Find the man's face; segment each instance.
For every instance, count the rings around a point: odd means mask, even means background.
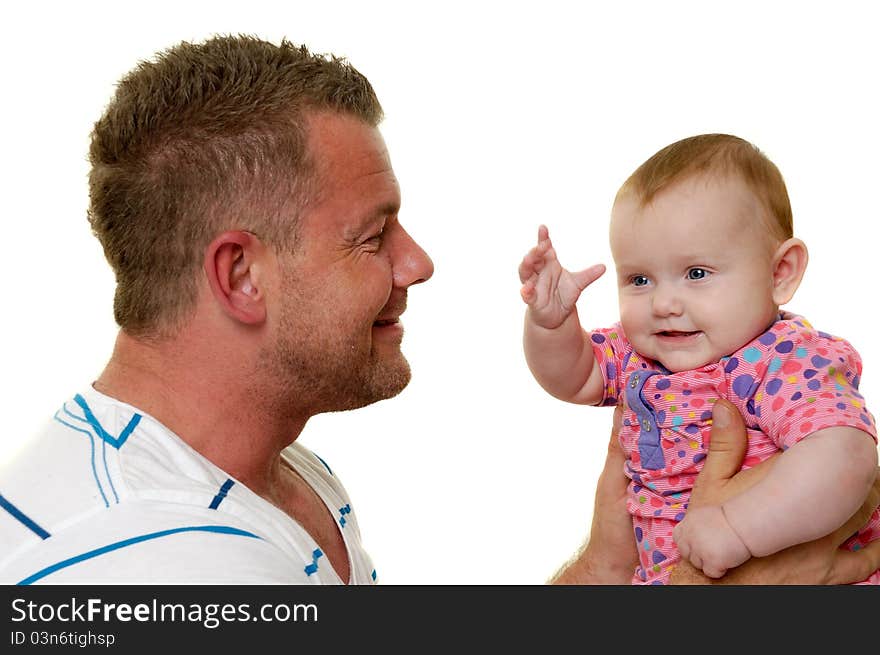
[[[279,254],[280,296],[275,315],[269,315],[275,335],[273,348],[264,353],[264,362],[290,387],[279,391],[298,394],[291,401],[298,407],[308,406],[313,413],[357,408],[398,394],[410,381],[410,368],[400,349],[404,329],[399,318],[406,308],[408,286],[430,279],[434,267],[429,257],[399,223],[400,190],[380,131],[354,118],[333,113],[316,113],[309,117],[308,150],[316,168],[317,196],[302,213],[293,254]]]
[[[778,310],[772,298],[774,240],[768,232],[764,207],[738,176],[710,177],[696,174],[661,192],[644,208],[631,195],[619,199],[612,211],[611,246],[618,274],[620,316],[623,329],[636,350],[674,372],[699,368],[732,353],[763,332],[773,321]]]

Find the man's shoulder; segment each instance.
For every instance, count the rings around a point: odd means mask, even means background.
[[[0,470],[0,537],[6,548],[3,556],[35,548],[42,550],[104,548],[117,541],[144,539],[144,535],[169,530],[182,532],[199,525],[225,525],[216,510],[226,493],[227,476],[148,416],[123,403],[86,391],[60,404],[53,416]],[[101,544],[81,538],[100,533]],[[234,526],[225,534],[234,535],[248,530]]]
[[[162,494],[180,504],[194,503],[200,505],[202,496],[213,497],[227,478],[220,470],[153,418],[138,409],[92,391],[75,394],[61,405],[48,422],[25,443],[0,472],[0,493],[14,495],[19,502],[40,506],[41,511],[53,517],[50,522],[68,520],[72,514],[108,507],[139,498],[156,499]]]
[[[128,405],[85,393],[65,402],[48,423],[0,472],[0,541],[5,545],[0,557],[0,583],[34,582],[77,583],[309,583],[326,582],[322,567],[316,565],[316,544],[300,525],[211,463],[151,417]],[[328,464],[308,449],[296,443],[284,450],[287,458],[339,514],[346,530],[357,530],[346,493]]]
[[[76,522],[55,528],[54,532],[19,540],[0,562],[0,583],[13,584],[49,583],[54,584],[204,584],[227,583],[255,584],[288,582],[307,577],[301,564],[302,556],[282,549],[248,524],[228,514],[158,502],[139,502],[122,504],[81,517]]]

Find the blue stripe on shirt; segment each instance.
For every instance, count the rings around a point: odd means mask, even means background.
[[[142,417],[139,413],[135,413],[118,437],[114,437],[105,431],[97,419],[93,414],[84,398],[78,394],[73,399],[83,410],[86,420],[95,430],[99,437],[117,449],[121,448],[125,442],[137,426]]]
[[[305,566],[304,571],[308,577],[317,572],[319,567],[318,564],[318,559],[323,556],[323,552],[319,549],[315,549],[312,554],[312,563]]]
[[[95,459],[94,436],[90,431],[75,426],[58,417],[60,412],[56,412],[54,419],[61,424],[73,430],[87,435],[90,439],[91,453],[91,461],[93,476],[106,508],[110,506],[103,488],[98,476],[95,464]],[[65,413],[70,414],[70,412],[64,407]]]
[[[18,582],[17,585],[29,585],[57,571],[83,561],[97,557],[104,554],[142,542],[179,533],[199,531],[234,535],[260,539],[257,535],[240,529],[227,526],[192,526],[161,531],[131,538],[105,546],[62,561],[45,568]]]
[[[234,481],[231,479],[227,479],[221,487],[219,491],[215,496],[210,504],[209,509],[216,510],[219,506],[222,501],[226,496],[228,492],[234,484]]]
[[[0,506],[25,526],[43,539],[46,539],[51,536],[48,532],[31,519],[15,506],[0,494]]]
[[[104,467],[108,482],[117,504],[119,503],[119,497],[115,489],[107,462],[106,455],[107,450],[106,447],[107,441],[102,438],[101,443],[102,456]],[[68,410],[66,404],[62,408],[66,415],[79,422],[89,425],[91,425],[87,420],[74,414]],[[59,419],[57,413],[55,419],[67,426],[75,430],[79,429]],[[94,444],[93,447],[93,472],[95,468],[94,465]],[[91,432],[85,431],[90,437],[92,440]],[[105,496],[105,504],[109,507],[107,502]],[[99,487],[101,487],[100,481],[98,481]],[[97,474],[95,471],[95,476],[97,480]],[[103,496],[103,488],[101,490]]]
[[[327,470],[330,475],[334,475],[332,471],[328,465],[321,457],[314,453],[312,453],[321,463]]]

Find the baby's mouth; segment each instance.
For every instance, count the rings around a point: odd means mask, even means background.
[[[671,338],[682,338],[696,335],[700,333],[700,331],[661,331],[657,333],[659,336]]]

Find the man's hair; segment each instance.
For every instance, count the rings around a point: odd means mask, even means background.
[[[784,240],[793,236],[792,211],[784,179],[776,166],[756,146],[738,137],[725,134],[705,134],[682,139],[661,149],[635,170],[618,191],[617,199],[633,193],[643,208],[660,192],[677,182],[696,174],[738,175],[767,209],[770,220],[769,227],[775,235]]]
[[[117,278],[113,315],[122,329],[133,336],[156,337],[171,334],[194,309],[205,248],[218,233],[228,229],[248,230],[281,249],[294,248],[296,220],[315,187],[314,161],[306,150],[306,112],[331,111],[355,117],[375,127],[384,114],[370,82],[343,58],[314,54],[283,39],[279,46],[250,36],[217,36],[199,44],[183,42],[142,63],[120,81],[114,95],[91,135],[89,188],[90,194],[89,221]]]

